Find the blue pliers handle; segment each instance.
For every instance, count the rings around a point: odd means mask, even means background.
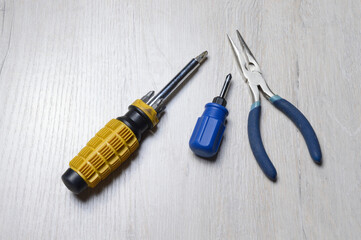
[[[298,127],[304,138],[311,156],[315,163],[320,164],[322,159],[322,155],[319,142],[317,138],[316,134],[311,125],[304,115],[293,105],[288,101],[273,93],[268,86],[262,74],[260,67],[252,53],[237,29],[237,35],[242,49],[237,48],[235,44],[229,36],[228,37],[234,53],[237,59],[243,75],[251,90],[253,98],[253,102],[248,119],[248,135],[251,148],[254,155],[258,163],[262,170],[268,178],[274,181],[277,179],[277,172],[274,166],[270,160],[265,150],[260,133],[260,116],[261,112],[260,95],[260,89],[265,96],[274,106],[285,114]]]
[[[302,134],[304,138],[310,154],[314,162],[318,164],[321,164],[322,155],[319,142],[315,132],[309,122],[303,114],[296,107],[286,100],[282,98],[277,95],[275,95],[269,99],[274,106],[281,111],[295,124]],[[271,180],[275,181],[277,177],[277,172],[274,166],[270,160],[265,150],[262,140],[260,132],[260,125],[261,105],[259,101],[253,104],[249,113],[248,120],[248,136],[251,148],[254,155],[259,165],[266,176]]]

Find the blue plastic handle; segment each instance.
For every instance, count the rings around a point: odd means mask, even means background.
[[[251,110],[248,117],[248,135],[251,149],[257,162],[264,173],[270,180],[275,181],[277,177],[277,172],[274,166],[270,160],[265,150],[262,140],[260,132],[260,122],[261,106],[259,100],[252,105]]]
[[[197,155],[201,157],[208,158],[212,157],[216,155],[219,149],[223,136],[226,127],[225,124],[226,118],[228,115],[228,110],[223,106],[219,104],[215,103],[209,103],[205,105],[205,110],[200,118],[198,118],[197,122],[189,142],[189,145],[192,151]]]
[[[309,151],[311,157],[316,164],[321,164],[322,159],[322,155],[320,145],[316,134],[308,120],[306,118],[296,107],[286,100],[282,98],[275,94],[270,100],[276,108],[283,112],[297,127],[300,131],[304,138]]]
[[[283,112],[298,128],[302,134],[304,138],[309,151],[312,158],[317,164],[320,164],[322,159],[322,155],[319,142],[315,133],[310,123],[300,111],[293,105],[286,100],[282,98],[275,94],[270,100],[276,108]],[[275,181],[277,177],[277,173],[264,148],[260,133],[260,120],[261,108],[259,100],[253,104],[251,108],[248,119],[248,135],[251,148],[254,155],[258,163],[262,170],[269,179]]]

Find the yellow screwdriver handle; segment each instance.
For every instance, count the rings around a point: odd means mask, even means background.
[[[139,144],[137,138],[131,129],[125,124],[123,122],[116,119],[112,119],[99,131],[95,135],[79,153],[79,154],[72,159],[69,164],[71,169],[80,175],[87,184],[90,187],[94,188],[99,182],[105,178],[112,172],[119,167],[122,162],[123,162],[138,148]]]

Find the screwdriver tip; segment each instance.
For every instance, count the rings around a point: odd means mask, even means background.
[[[208,51],[205,51],[203,52],[198,56],[194,59],[200,63],[202,63],[204,61],[208,54]]]
[[[226,78],[223,85],[221,92],[219,96],[223,98],[225,98],[228,92],[230,85],[232,77],[233,76],[229,73],[226,77]]]

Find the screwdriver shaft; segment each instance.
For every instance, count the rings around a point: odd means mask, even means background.
[[[152,106],[156,110],[161,108],[166,102],[166,101],[171,95],[187,78],[190,74],[200,66],[200,63],[202,63],[206,57],[208,53],[207,51],[206,51],[201,54],[190,61],[172,80],[156,95],[151,98],[147,103],[148,105]]]

